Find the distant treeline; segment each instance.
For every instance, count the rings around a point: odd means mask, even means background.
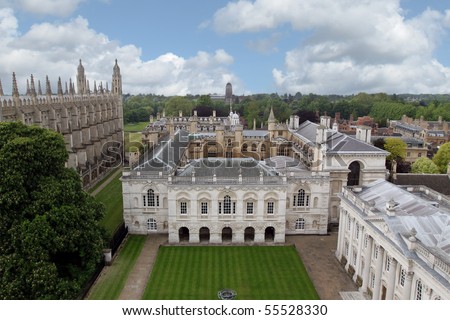
[[[382,93],[373,94],[361,93],[351,96],[304,94],[298,93],[294,95],[258,94],[238,98],[232,105],[232,109],[243,117],[248,127],[252,127],[255,119],[257,128],[266,125],[271,106],[278,121],[284,122],[293,114],[299,115],[302,122],[306,120],[317,121],[317,114],[322,115],[326,114],[332,117],[339,111],[341,118],[348,119],[352,114],[354,119],[358,117],[370,115],[381,126],[386,125],[386,119],[399,119],[404,115],[414,118],[422,117],[426,120],[438,120],[440,115],[443,120],[450,121],[450,95],[445,94],[439,95],[430,95],[426,94],[416,95],[409,94],[395,95],[390,95]],[[197,110],[198,117],[210,116],[215,109],[217,116],[227,116],[230,111],[230,105],[226,105],[223,101],[214,101],[207,95],[193,95],[168,97],[159,95],[148,94],[146,95],[124,95],[124,123],[133,123],[149,121],[150,115],[162,114],[164,109],[167,116],[178,115],[181,110],[184,116],[192,115],[193,110]]]

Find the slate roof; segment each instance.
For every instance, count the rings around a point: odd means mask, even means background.
[[[445,195],[450,195],[450,176],[446,174],[423,174],[401,173],[397,173],[397,179],[393,182],[397,185],[423,185],[427,187]]]
[[[264,176],[277,176],[277,172],[269,167],[252,158],[205,158],[201,159],[192,160],[187,167],[178,170],[176,175],[182,177],[190,176],[194,173],[196,177],[212,177],[215,173],[216,177],[237,178],[241,174],[243,178],[250,177],[258,177],[262,174]]]
[[[370,144],[364,142],[340,132],[329,129],[326,143],[327,147],[327,154],[344,153],[351,153],[355,152],[360,153],[374,153],[387,154],[387,152],[376,147]],[[300,125],[298,130],[294,133],[303,137],[309,141],[315,144],[316,138],[317,129],[319,125],[306,120],[305,122]]]
[[[414,193],[384,180],[379,180],[363,188],[364,189],[356,195],[362,200],[373,203],[376,210],[371,211],[382,218],[394,235],[400,234],[403,235],[409,234],[413,227],[417,232],[416,237],[424,245],[443,259],[449,263],[450,261],[450,209],[447,204],[443,203],[437,206],[435,201],[427,197],[425,193]],[[397,203],[394,216],[387,216],[386,203],[393,200]],[[395,242],[399,247],[403,247],[398,236],[390,239]]]
[[[144,155],[143,159],[140,163],[134,170],[137,171],[170,171],[174,169],[179,162],[188,144],[188,131],[180,130],[174,135],[174,139],[170,139],[168,135],[162,139],[157,147],[153,149],[149,152]]]

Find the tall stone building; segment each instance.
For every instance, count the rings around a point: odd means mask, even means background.
[[[54,93],[47,75],[45,82],[45,91],[42,91],[40,80],[36,84],[33,74],[27,84],[27,90],[25,94],[19,94],[15,73],[13,73],[12,95],[4,95],[0,81],[0,121],[19,121],[29,125],[35,125],[56,131],[63,135],[69,155],[67,166],[76,169],[82,177],[84,187],[88,186],[122,159],[123,149],[123,119],[122,96],[122,80],[119,66],[116,60],[113,70],[111,91],[109,88],[95,82],[92,90],[86,77],[84,67],[80,59],[76,77],[77,89],[71,79],[63,91],[62,78],[58,79],[56,95]]]
[[[370,140],[365,128],[361,128],[357,139],[331,129],[329,117],[322,117],[320,125],[306,121],[300,125],[298,117],[293,116],[288,123],[278,123],[271,109],[267,130],[245,130],[239,122],[239,116],[231,111],[229,117],[217,117],[214,112],[211,117],[198,117],[196,113],[188,117],[183,116],[157,119],[142,135],[152,151],[132,170],[124,171],[122,178],[124,221],[130,233],[140,234],[155,233],[167,233],[170,243],[186,242],[195,243],[220,243],[269,242],[284,243],[286,234],[326,234],[329,226],[339,222],[339,193],[345,185],[366,185],[378,179],[384,179],[386,175],[385,160],[387,153],[369,144]]]

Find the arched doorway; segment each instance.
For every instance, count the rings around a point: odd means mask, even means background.
[[[351,171],[348,173],[347,186],[352,186],[361,184],[360,183],[360,176],[361,166],[359,162],[357,161],[355,161],[351,163],[348,168]]]
[[[265,242],[273,242],[275,237],[275,231],[274,227],[267,227],[265,230]]]
[[[224,227],[222,230],[222,242],[231,242],[232,240],[232,229],[229,227]]]
[[[189,229],[186,227],[181,227],[179,230],[179,242],[189,242]]]
[[[199,231],[199,239],[201,243],[209,243],[210,239],[210,232],[209,228],[205,227],[201,227]]]
[[[252,227],[247,227],[244,231],[244,241],[247,242],[253,242],[255,237],[255,229]]]

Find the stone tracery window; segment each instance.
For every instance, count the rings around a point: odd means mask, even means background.
[[[154,190],[153,189],[149,189],[145,195],[143,195],[143,201],[144,207],[159,207],[159,195],[155,194]]]
[[[306,193],[307,192],[303,189],[299,189],[297,193],[293,197],[293,206],[296,207],[309,207],[310,197],[310,195]]]

